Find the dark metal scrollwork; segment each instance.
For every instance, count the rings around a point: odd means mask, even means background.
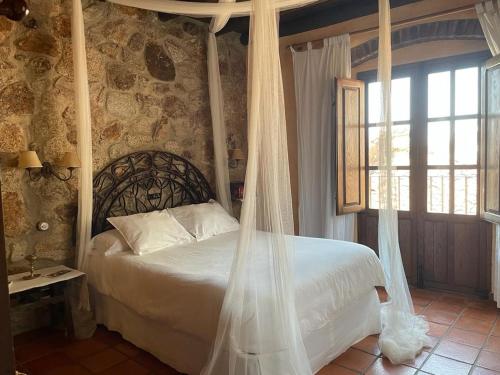
[[[96,235],[110,228],[110,224],[105,220],[109,217],[128,215],[149,212],[189,204],[203,203],[215,197],[206,179],[198,169],[184,158],[168,152],[160,151],[143,151],[127,155],[111,163],[95,176],[93,183],[93,219],[92,234]]]

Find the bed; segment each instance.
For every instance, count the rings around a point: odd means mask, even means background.
[[[100,253],[91,254],[87,270],[97,322],[121,333],[123,337],[183,373],[197,375],[206,362],[217,327],[219,313],[227,284],[232,260],[239,232],[235,231],[218,235],[204,241],[181,245],[141,256],[128,252],[106,256]],[[378,259],[373,250],[358,244],[339,241],[290,236],[295,246],[295,279],[296,301],[302,335],[312,367],[315,373],[357,341],[380,331],[380,304],[375,287],[384,283],[384,275]],[[94,194],[93,235],[109,229],[106,217],[146,212],[181,205],[205,202],[214,197],[209,185],[201,172],[185,159],[171,153],[153,151],[130,154],[112,163],[94,178]]]

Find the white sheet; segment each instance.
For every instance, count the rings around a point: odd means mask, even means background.
[[[211,342],[216,332],[218,317],[229,275],[232,258],[239,232],[231,232],[200,242],[183,245],[141,256],[136,256],[129,252],[106,257],[96,254],[91,257],[88,270],[89,282],[102,294],[112,297],[137,313],[148,318],[168,324],[171,329],[187,333],[207,342]],[[296,302],[303,336],[328,324],[347,303],[369,292],[375,286],[384,284],[384,277],[378,258],[372,250],[362,245],[348,242],[300,237],[289,237],[294,241],[296,250],[295,265]]]

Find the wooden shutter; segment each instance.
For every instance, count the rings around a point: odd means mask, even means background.
[[[365,91],[364,82],[350,79],[336,79],[335,119],[336,139],[336,168],[337,174],[336,188],[337,215],[350,213],[359,212],[365,209],[365,103],[364,95]]]

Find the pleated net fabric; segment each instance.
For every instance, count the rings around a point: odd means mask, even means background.
[[[389,0],[379,0],[379,25],[380,29],[379,44],[378,79],[381,84],[382,112],[379,125],[380,135],[379,143],[380,197],[378,240],[380,259],[385,272],[386,288],[390,300],[381,307],[382,331],[379,338],[379,345],[382,352],[393,364],[398,364],[413,360],[422,350],[426,346],[430,344],[427,334],[429,328],[427,322],[421,317],[415,315],[403,266],[398,236],[398,221],[393,192],[392,139],[391,96],[391,70],[392,66],[391,37],[391,24]]]
[[[77,268],[82,271],[86,270],[91,239],[92,217],[92,203],[93,185],[91,117],[87,71],[84,27],[83,14],[81,0],[72,0],[72,34],[74,77],[75,115],[77,134],[77,149],[81,164],[79,177],[77,227]],[[82,339],[91,337],[95,331],[96,325],[91,312],[88,288],[86,277],[82,277],[70,282],[69,289],[69,302],[71,306],[71,311],[75,337]]]
[[[476,12],[488,44],[491,51],[494,56],[500,54],[500,0],[489,0],[476,4]]]
[[[92,200],[93,190],[92,145],[91,118],[87,70],[84,26],[81,0],[73,0],[72,5],[72,37],[74,73],[75,113],[77,136],[77,150],[81,164],[79,179],[79,185],[77,225],[77,266],[79,270],[85,270],[90,247],[92,223]],[[87,310],[90,309],[88,296],[82,296],[82,303]]]
[[[216,37],[213,32],[209,32],[207,43],[207,61],[210,103],[212,124],[214,152],[216,191],[218,201],[231,216],[233,212],[230,190],[230,184],[228,164],[227,143],[226,129],[224,119],[224,105],[222,88],[220,76],[218,52]]]
[[[308,375],[312,373],[302,340],[295,304],[292,261],[295,252],[287,234],[293,234],[293,225],[283,91],[278,48],[277,13],[269,0],[254,0],[251,18],[249,53],[248,157],[239,242],[233,261],[229,282],[221,311],[218,329],[211,357],[201,374],[208,375]]]

